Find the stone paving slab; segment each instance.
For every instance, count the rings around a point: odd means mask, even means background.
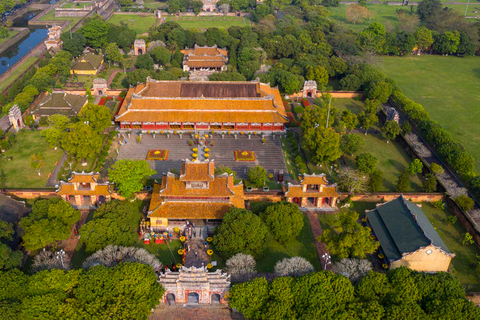
[[[247,178],[248,170],[255,165],[259,165],[272,172],[282,170],[287,174],[287,170],[279,138],[273,139],[269,136],[264,144],[262,143],[260,137],[256,136],[249,140],[247,136],[238,136],[238,140],[231,136],[227,136],[223,139],[217,135],[213,140],[214,146],[207,146],[210,150],[210,159],[215,160],[216,166],[222,165],[226,165],[236,172],[238,178]],[[140,144],[136,142],[137,134],[131,134],[130,138],[127,138],[127,144],[120,147],[118,159],[146,159],[147,152],[151,149],[165,149],[169,151],[168,161],[149,161],[151,168],[158,172],[151,178],[160,179],[163,174],[173,169],[179,173],[182,159],[191,159],[192,149],[188,144],[191,139],[189,135],[184,135],[181,139],[177,136],[172,135],[168,138],[157,135],[155,139],[151,135],[143,134]],[[234,151],[241,150],[254,151],[257,159],[253,162],[237,162],[234,158]]]

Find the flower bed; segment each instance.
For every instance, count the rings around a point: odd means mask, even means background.
[[[255,161],[256,158],[255,157],[254,151],[248,151],[236,150],[238,151],[234,151],[235,161]]]
[[[106,102],[113,99],[113,97],[109,96],[107,97],[102,97],[99,103],[99,105],[105,105]]]
[[[158,150],[152,149],[148,151],[146,158],[146,160],[147,160],[166,161],[168,158],[168,150]]]

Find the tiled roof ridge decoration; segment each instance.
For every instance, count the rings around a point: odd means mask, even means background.
[[[215,176],[214,171],[212,175],[211,170],[212,164],[214,168],[214,161],[212,158],[211,160],[207,159],[203,161],[197,159],[193,160],[186,159],[182,161],[182,170],[184,170],[184,173],[179,175],[179,180],[184,181],[189,181],[187,180],[181,180],[185,178],[188,173],[186,168],[190,165],[207,165],[208,167],[208,173],[206,174],[209,176],[204,178],[209,178],[213,180],[215,179]]]

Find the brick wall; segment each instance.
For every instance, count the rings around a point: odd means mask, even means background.
[[[402,195],[408,200],[415,202],[435,202],[444,199],[444,193],[366,193],[364,194],[356,194],[351,197],[351,201],[376,202],[387,202],[397,198]],[[349,195],[345,194],[342,194],[342,199],[346,198]]]

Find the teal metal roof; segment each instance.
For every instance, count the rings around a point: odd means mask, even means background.
[[[379,206],[375,209],[367,213],[367,219],[374,233],[378,239],[386,257],[390,261],[394,261],[400,259],[404,253],[409,253],[431,244],[442,249],[444,252],[451,253],[434,228],[420,207],[401,197]]]

